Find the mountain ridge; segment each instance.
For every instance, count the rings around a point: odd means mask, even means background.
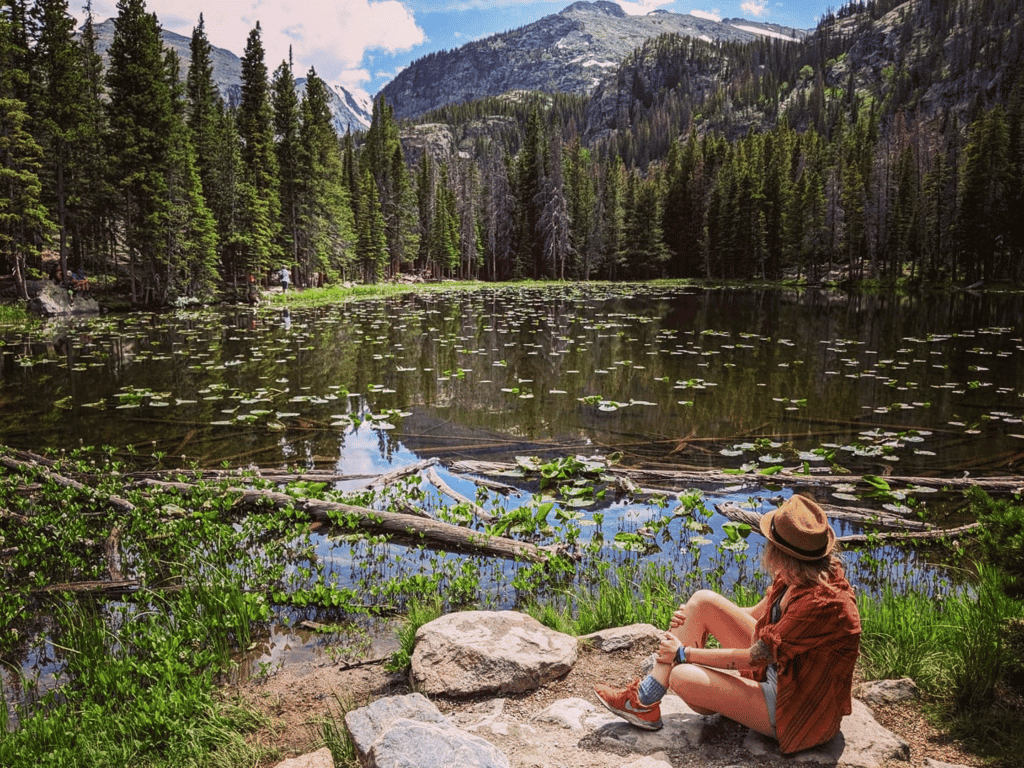
[[[518,28],[465,44],[459,48],[431,53],[408,66],[380,90],[398,119],[411,119],[443,106],[498,95],[510,91],[591,94],[610,76],[614,76],[622,60],[645,41],[671,32],[711,42],[731,41],[744,42],[767,36],[803,39],[809,31],[735,19],[720,22],[686,14],[677,14],[661,10],[642,16],[629,16],[615,2],[580,0],[555,13]]]

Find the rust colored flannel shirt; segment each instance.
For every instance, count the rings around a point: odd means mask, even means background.
[[[790,599],[777,624],[770,623],[770,610],[756,623],[753,641],[762,640],[770,647],[777,664],[777,695],[776,732],[782,753],[789,754],[824,743],[838,733],[842,718],[852,712],[852,680],[859,649],[861,624],[853,590],[840,567],[828,585],[790,586]],[[785,583],[777,578],[768,591],[768,606],[772,604]],[[766,670],[760,668],[744,675],[760,681],[766,680]]]

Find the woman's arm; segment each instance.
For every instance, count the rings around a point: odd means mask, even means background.
[[[766,667],[775,661],[770,648],[763,640],[758,640],[748,648],[702,648],[691,646],[686,647],[686,662],[719,669],[734,670],[748,670]],[[658,660],[667,664],[675,662],[681,643],[672,633],[665,633],[658,650]]]
[[[720,669],[733,670],[747,670],[763,668],[774,662],[770,649],[765,642],[759,640],[749,648],[706,648],[686,647],[686,654],[687,662]]]

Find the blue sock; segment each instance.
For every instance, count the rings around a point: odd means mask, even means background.
[[[645,706],[649,706],[660,701],[667,692],[667,688],[660,683],[652,675],[647,675],[638,686],[637,693],[640,703]]]

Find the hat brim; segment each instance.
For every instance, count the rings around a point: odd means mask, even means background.
[[[827,529],[828,541],[823,554],[809,556],[794,549],[773,535],[771,521],[781,509],[776,509],[761,516],[759,523],[760,529],[765,538],[771,541],[773,545],[790,556],[803,561],[811,561],[818,560],[831,554],[835,546],[836,536],[830,524]]]

